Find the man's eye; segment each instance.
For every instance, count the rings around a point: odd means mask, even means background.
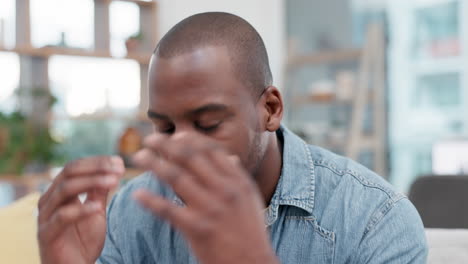
[[[222,122],[221,121],[214,124],[210,125],[206,126],[208,125],[203,125],[199,123],[196,123],[195,126],[200,130],[204,132],[212,132],[217,129]]]
[[[169,126],[171,127],[166,127],[158,128],[158,132],[166,134],[171,134],[175,132],[175,127],[173,126]]]

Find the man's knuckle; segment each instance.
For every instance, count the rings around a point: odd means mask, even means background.
[[[236,190],[232,188],[225,188],[222,193],[222,197],[223,201],[229,204],[232,204],[238,201],[240,196],[240,193]]]
[[[173,152],[174,156],[180,164],[184,165],[188,164],[195,154],[195,150],[193,148],[189,147],[185,148],[178,147],[173,150]]]
[[[63,196],[67,196],[71,195],[74,189],[74,185],[73,187],[72,183],[66,182],[62,184],[61,183],[59,190],[60,195]]]
[[[96,157],[94,160],[95,163],[97,168],[102,171],[107,171],[112,169],[113,167],[113,162],[111,157],[107,156],[98,156],[100,157]]]
[[[165,176],[166,180],[169,184],[173,185],[177,184],[180,177],[181,171],[173,167],[170,167],[169,169],[168,167],[165,173]]]
[[[221,154],[219,151],[220,148],[216,145],[212,144],[207,144],[209,145],[204,146],[200,149],[200,153],[205,157],[212,161],[213,161],[215,157],[219,156]]]
[[[70,162],[65,165],[62,171],[62,174],[67,175],[69,175],[73,173],[75,169],[76,165],[75,166],[76,162],[76,161],[74,162]]]
[[[209,154],[214,156],[227,155],[226,151],[219,145],[214,143],[207,143],[205,148]]]
[[[204,155],[208,155],[212,152],[214,151],[214,147],[210,145],[206,144],[204,145],[199,148],[199,152]]]
[[[64,223],[68,222],[69,218],[67,212],[63,210],[60,210],[56,212],[56,216],[55,217],[57,222],[60,223]]]
[[[192,232],[194,237],[199,241],[207,240],[213,237],[215,230],[213,226],[206,221],[201,221],[203,222],[199,222],[193,225]]]
[[[158,209],[157,208],[156,214],[163,218],[168,219],[170,219],[172,217],[173,213],[173,208],[167,205],[165,205]]]
[[[215,206],[209,206],[207,209],[207,214],[210,219],[219,219],[223,215],[224,211],[222,208]]]

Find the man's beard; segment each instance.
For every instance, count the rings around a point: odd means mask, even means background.
[[[267,146],[267,142],[262,142],[262,133],[256,133],[256,134],[252,142],[248,156],[247,162],[249,166],[247,168],[252,177],[255,179],[257,175],[261,165],[265,157],[265,154]],[[264,140],[268,140],[267,139],[263,137]]]

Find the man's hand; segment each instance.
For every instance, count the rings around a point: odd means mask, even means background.
[[[278,263],[270,245],[263,218],[263,202],[255,184],[246,171],[242,168],[238,159],[228,155],[224,150],[200,139],[187,136],[176,139],[171,139],[158,135],[152,135],[145,140],[146,148],[138,153],[135,157],[135,162],[140,166],[153,171],[160,179],[169,184],[187,206],[181,207],[172,202],[143,190],[136,191],[134,196],[144,207],[168,221],[184,235],[200,262],[205,264],[254,263]]]
[[[38,231],[38,239],[42,264],[48,263],[59,264],[63,263],[72,264],[94,264],[101,252],[104,244],[106,231],[106,203],[109,190],[117,185],[118,179],[125,171],[123,161],[117,157],[107,157],[103,156],[78,160],[67,165],[54,181],[48,190],[41,198],[39,202]],[[87,196],[85,203],[80,202],[78,195],[86,192]]]

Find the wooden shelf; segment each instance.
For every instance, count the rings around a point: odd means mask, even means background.
[[[385,155],[386,151],[385,80],[385,43],[385,31],[381,23],[370,23],[368,28],[363,48],[344,49],[304,54],[299,54],[297,47],[297,40],[289,39],[286,72],[286,77],[291,87],[286,90],[287,106],[289,108],[287,120],[292,123],[302,121],[309,117],[300,115],[296,118],[296,113],[306,110],[298,107],[309,105],[316,105],[322,107],[344,107],[338,111],[348,111],[349,115],[343,125],[347,131],[347,139],[343,147],[345,155],[352,159],[359,160],[361,152],[366,151],[373,152],[373,167],[376,172],[384,176],[388,173]],[[300,69],[313,66],[330,66],[341,63],[351,64],[357,71],[355,80],[342,79],[346,87],[353,87],[351,91],[339,95],[340,88],[338,77],[333,90],[311,87],[306,93],[303,86],[299,91],[299,85],[304,86],[304,79],[297,75]],[[322,74],[326,76],[345,70],[332,68]],[[370,123],[372,134],[367,136],[365,126]],[[324,129],[319,134],[330,133],[332,140],[336,135]],[[369,112],[373,110],[371,119],[367,116]],[[334,90],[338,95],[334,95]]]
[[[134,3],[140,6],[145,7],[152,7],[156,6],[156,2],[154,1],[135,0],[134,0],[93,0],[96,2],[101,2],[108,3],[120,1],[121,2],[125,2]]]
[[[287,62],[287,68],[290,69],[297,68],[305,65],[322,64],[326,64],[346,61],[359,60],[362,54],[362,49],[350,49],[348,50],[342,50],[322,52],[316,53],[314,54],[294,55],[289,58]]]
[[[42,57],[47,58],[54,55],[76,56],[85,57],[110,58],[115,59],[130,59],[135,60],[140,63],[145,65],[149,64],[151,54],[138,54],[136,53],[127,55],[126,57],[115,57],[106,52],[102,52],[83,49],[52,47],[35,48],[31,47],[17,47],[12,49],[8,49],[0,48],[0,52],[12,52],[17,53],[21,55],[26,55],[36,57]]]
[[[149,65],[152,54],[148,55],[149,54],[130,53],[132,54],[129,54],[125,57],[123,58],[135,60],[139,62],[141,64]]]
[[[339,100],[335,98],[325,99],[320,99],[313,96],[297,96],[292,99],[292,101],[297,105],[305,105],[309,104],[322,105],[345,105],[352,104],[352,100]]]
[[[83,49],[68,48],[54,47],[45,47],[41,48],[25,47],[17,47],[8,51],[19,53],[17,54],[39,57],[49,57],[55,55],[83,56],[90,57],[94,57],[111,58],[110,54],[103,52],[92,51]]]
[[[156,2],[154,1],[135,0],[112,0],[115,1],[128,2],[137,4],[141,6],[151,6],[151,7],[156,5]]]
[[[112,113],[99,113],[84,115],[76,116],[76,117],[57,115],[51,117],[52,120],[63,120],[84,121],[95,121],[114,120],[135,121],[137,121],[148,122],[149,120],[146,113],[141,112],[134,115],[128,116],[120,115]]]

